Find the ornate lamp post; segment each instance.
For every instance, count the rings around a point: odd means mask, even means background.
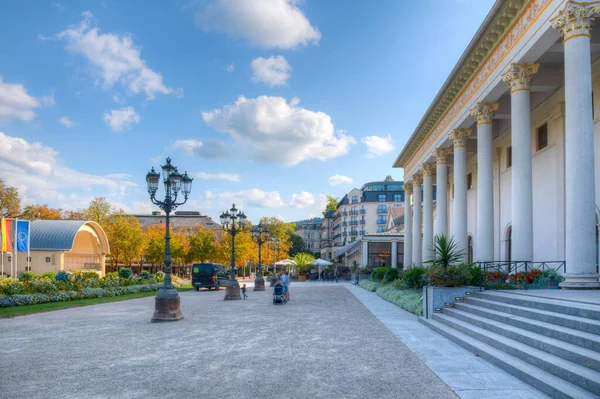
[[[233,204],[231,209],[221,214],[220,219],[223,229],[231,235],[232,239],[232,244],[230,268],[230,279],[226,288],[226,294],[224,300],[237,300],[241,299],[239,282],[236,280],[235,267],[235,235],[239,232],[245,229],[247,220],[246,215]]]
[[[255,284],[254,291],[265,291],[265,282],[262,273],[261,254],[261,250],[262,244],[268,241],[269,235],[269,231],[260,224],[254,227],[251,231],[252,238],[258,245],[258,260],[257,275],[255,279]]]
[[[270,287],[271,286],[272,288],[277,281],[278,279],[276,272],[277,252],[281,243],[281,239],[277,238],[272,238],[270,239],[269,240],[269,245],[272,250],[273,250],[274,256],[273,273],[271,277]]]
[[[188,176],[187,171],[182,176],[171,163],[169,156],[166,160],[166,164],[162,166],[162,177],[165,190],[165,197],[164,201],[160,201],[155,198],[161,176],[153,167],[146,175],[147,186],[151,201],[166,213],[166,230],[165,239],[164,272],[165,273],[163,285],[159,290],[155,300],[155,311],[151,322],[174,321],[179,320],[183,318],[180,308],[180,299],[176,290],[172,284],[171,273],[170,228],[170,213],[178,207],[186,202],[191,191],[191,187],[193,179]],[[177,202],[180,191],[183,196],[183,202]]]

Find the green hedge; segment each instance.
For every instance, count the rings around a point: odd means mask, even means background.
[[[376,294],[382,298],[396,305],[405,310],[418,316],[423,316],[422,307],[422,295],[416,291],[408,290],[403,290],[397,289],[390,285],[386,285],[376,288]]]
[[[365,280],[367,279],[363,280],[360,280],[359,282],[359,286],[362,288],[366,289],[367,291],[374,292],[382,285],[379,283],[374,282],[370,280]]]
[[[61,291],[50,294],[35,293],[31,294],[7,295],[0,295],[0,307],[6,307],[39,304],[53,302],[62,302],[81,299],[85,299],[105,297],[111,297],[142,292],[156,291],[163,285],[161,283],[105,288],[86,288],[76,291]]]

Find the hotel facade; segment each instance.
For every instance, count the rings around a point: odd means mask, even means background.
[[[564,288],[600,288],[597,270],[600,160],[594,160],[600,153],[600,96],[593,94],[600,93],[600,29],[593,29],[594,16],[600,12],[600,2],[586,3],[561,0],[498,0],[394,163],[394,167],[404,168],[404,192],[406,196],[404,266],[419,264],[433,257],[431,248],[435,235],[453,236],[470,260],[486,262],[535,262],[566,261]],[[433,185],[438,189],[435,216],[433,208]]]

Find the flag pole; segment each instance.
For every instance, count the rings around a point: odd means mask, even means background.
[[[32,220],[28,221],[28,225],[27,242],[27,270],[30,271],[31,271],[30,264],[30,243],[31,239],[30,232],[31,221]]]
[[[17,277],[18,273],[18,246],[17,248],[18,242],[17,229],[18,223],[18,219],[15,219],[14,225],[13,232],[14,230],[13,236],[14,238],[12,243],[13,245],[13,257],[15,265],[15,275],[14,273],[15,278]]]

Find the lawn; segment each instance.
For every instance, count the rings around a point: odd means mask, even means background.
[[[25,315],[52,311],[76,307],[86,306],[125,300],[141,298],[156,295],[155,291],[149,292],[141,292],[119,296],[76,300],[64,302],[57,302],[40,304],[23,306],[17,306],[2,308],[0,308],[0,318],[6,318]],[[190,283],[176,289],[179,291],[185,291],[194,290]]]

